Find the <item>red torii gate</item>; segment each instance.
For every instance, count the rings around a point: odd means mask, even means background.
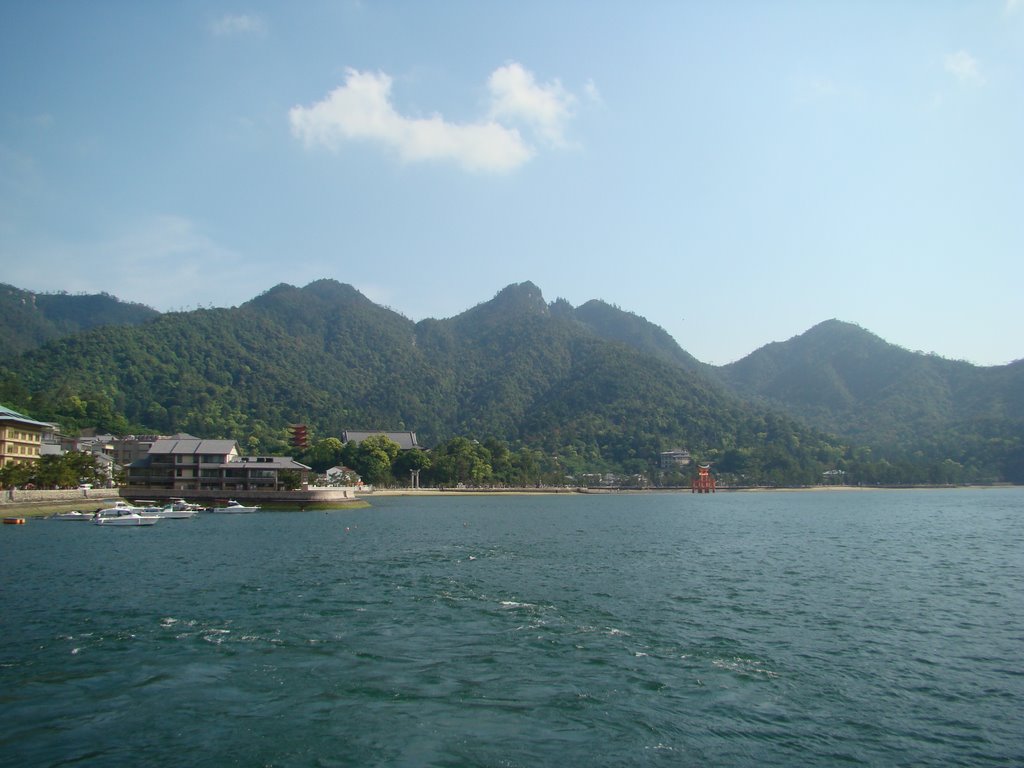
[[[698,475],[693,478],[691,485],[691,493],[714,493],[716,489],[716,482],[714,477],[710,475],[710,464],[698,465]]]

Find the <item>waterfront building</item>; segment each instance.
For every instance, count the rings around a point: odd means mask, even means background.
[[[231,440],[210,440],[184,436],[157,439],[142,458],[128,466],[128,491],[135,492],[150,490],[170,490],[181,492],[200,491],[276,491],[284,489],[281,473],[286,470],[297,471],[304,476],[310,468],[288,457],[274,456],[240,456],[238,442]]]
[[[44,433],[52,432],[54,428],[51,424],[34,420],[7,407],[0,406],[0,466],[16,463],[28,463],[38,461]]]

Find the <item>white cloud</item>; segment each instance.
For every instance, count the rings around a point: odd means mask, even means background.
[[[946,56],[944,66],[946,71],[953,75],[960,82],[966,84],[983,85],[985,80],[978,63],[969,53],[962,49]]]
[[[604,101],[602,96],[598,88],[592,79],[588,79],[584,86],[584,93],[590,101],[596,104],[603,105]]]
[[[518,132],[491,121],[466,124],[449,123],[437,114],[427,118],[411,118],[400,115],[391,104],[391,78],[383,73],[364,73],[349,69],[344,85],[335,89],[323,100],[310,107],[296,106],[288,113],[293,134],[304,141],[307,147],[320,145],[336,151],[343,142],[351,140],[376,141],[396,151],[405,161],[451,160],[470,171],[508,171],[526,162],[533,154]]]
[[[235,15],[227,14],[211,23],[211,31],[218,36],[226,36],[252,34],[263,34],[266,30],[266,24],[261,17],[247,14]]]
[[[565,90],[557,79],[546,84],[539,85],[532,74],[515,61],[492,72],[488,83],[492,98],[491,117],[498,120],[505,119],[524,122],[531,127],[548,143],[555,146],[565,146],[564,128],[571,116],[575,98]]]
[[[565,146],[564,131],[574,99],[557,81],[539,86],[531,74],[515,62],[493,72],[488,83],[492,101],[487,116],[475,122],[453,123],[436,114],[425,118],[400,115],[392,104],[392,78],[386,74],[347,70],[345,83],[311,106],[296,106],[288,112],[292,133],[309,147],[321,146],[337,151],[345,142],[359,140],[376,142],[394,151],[405,161],[450,161],[469,171],[502,172],[513,170],[532,158],[536,151],[525,139],[519,128],[531,130],[550,146]]]
[[[1007,14],[1012,14],[1018,11],[1024,4],[1024,0],[1006,0],[1005,5],[1005,10]]]

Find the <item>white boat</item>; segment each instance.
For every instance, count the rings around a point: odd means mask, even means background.
[[[125,527],[130,526],[146,526],[155,524],[161,519],[155,515],[144,515],[137,512],[124,512],[119,514],[104,516],[97,514],[94,519],[94,524],[105,526]]]
[[[131,512],[141,513],[149,508],[135,506],[123,500],[107,500],[103,503],[110,505],[98,510],[97,515],[102,517],[109,516],[115,516]]]
[[[202,512],[206,510],[204,506],[186,501],[184,498],[175,497],[170,499],[171,504],[175,510]]]
[[[259,505],[249,506],[245,506],[234,500],[230,500],[225,507],[216,507],[212,509],[212,512],[217,513],[245,513],[258,511],[260,507]]]
[[[189,509],[179,509],[174,505],[168,505],[164,507],[157,509],[152,513],[158,517],[164,519],[190,519],[198,516],[198,511]]]
[[[121,499],[115,499],[105,502],[111,505],[97,511],[92,518],[94,523],[100,525],[126,526],[153,525],[160,519],[156,514],[157,509],[153,507],[142,507],[133,505]]]
[[[76,510],[72,510],[72,511],[60,513],[56,513],[51,516],[51,519],[59,520],[82,521],[89,521],[94,519],[94,513],[86,513]]]

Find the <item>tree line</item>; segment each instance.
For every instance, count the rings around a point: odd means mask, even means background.
[[[116,481],[118,477],[110,478],[97,457],[90,453],[73,451],[58,455],[44,455],[34,462],[9,463],[0,468],[0,488],[64,489],[76,488],[84,484],[104,486],[112,479]]]
[[[460,436],[449,439],[431,450],[415,449],[402,451],[396,442],[382,434],[371,436],[359,442],[342,443],[338,438],[330,437],[319,440],[297,458],[320,474],[335,466],[344,466],[358,473],[363,482],[378,486],[406,485],[411,483],[412,473],[418,472],[420,485],[438,487],[497,485],[509,487],[566,484],[566,476],[560,473],[558,464],[538,450],[523,447],[513,449],[504,441],[493,438],[482,441]]]
[[[997,477],[948,459],[938,462],[891,461],[873,457],[870,449],[853,449],[840,445],[814,444],[806,448],[799,445],[797,435],[775,435],[759,448],[709,449],[686,466],[661,468],[655,455],[626,465],[597,460],[597,449],[586,451],[567,444],[554,453],[523,445],[515,446],[493,437],[482,440],[458,435],[431,449],[401,450],[398,444],[382,433],[357,442],[342,443],[336,436],[318,440],[296,457],[320,475],[335,466],[351,469],[365,483],[381,487],[410,486],[415,471],[421,487],[538,487],[614,485],[621,487],[688,487],[700,463],[709,463],[722,486],[759,487],[809,486],[838,484],[863,486],[942,485],[998,481]]]

